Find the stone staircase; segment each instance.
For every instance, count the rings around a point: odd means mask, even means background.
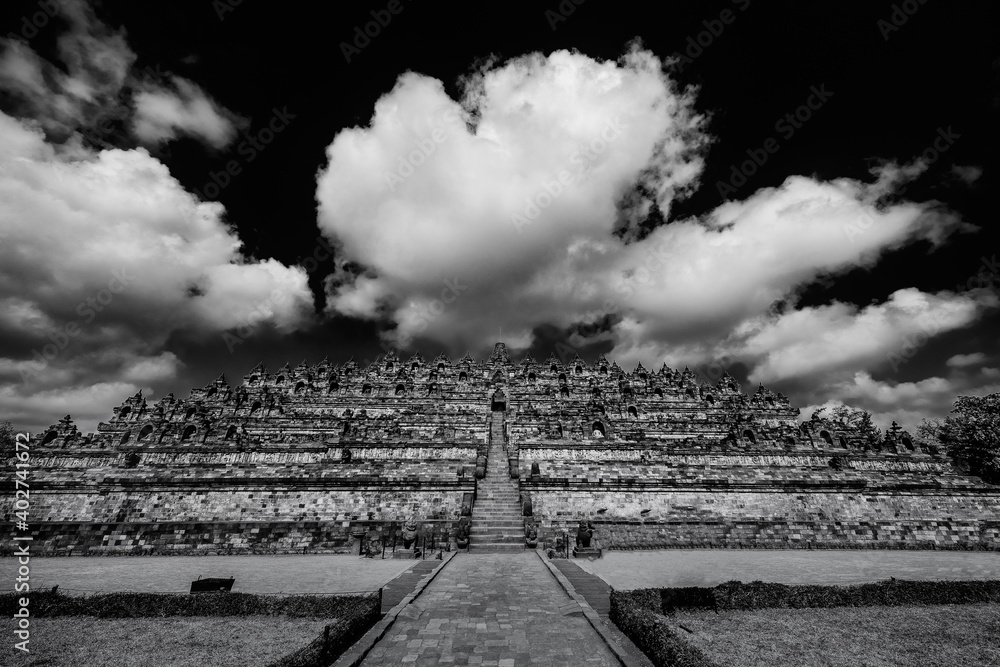
[[[492,412],[490,431],[490,445],[485,478],[477,481],[477,492],[470,533],[470,551],[481,553],[518,553],[524,551],[524,530],[519,499],[519,482],[510,478],[507,455],[504,446],[504,412]]]

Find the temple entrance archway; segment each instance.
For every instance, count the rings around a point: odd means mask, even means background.
[[[491,401],[491,408],[493,412],[502,412],[506,411],[507,405],[507,397],[502,388],[497,388],[495,392],[493,393]]]

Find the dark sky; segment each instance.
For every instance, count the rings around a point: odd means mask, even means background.
[[[88,272],[60,277],[60,253],[42,254],[6,291],[0,343],[0,408],[19,426],[37,429],[70,411],[91,427],[130,391],[140,387],[155,396],[203,385],[222,372],[239,379],[259,360],[274,369],[287,362],[373,358],[400,341],[407,352],[485,355],[501,326],[516,352],[620,356],[624,365],[689,364],[713,382],[723,367],[749,386],[763,380],[802,407],[841,400],[908,423],[945,413],[957,394],[996,391],[1000,382],[995,254],[1000,247],[994,203],[1000,88],[996,12],[991,3],[620,2],[459,4],[406,2],[291,4],[210,1],[158,4],[124,2],[69,3],[50,19],[44,2],[7,2],[0,11],[4,50],[0,108],[10,117],[39,124],[49,146],[69,146],[77,136],[82,151],[146,149],[194,197],[223,204],[217,229],[231,224],[244,261],[304,267],[311,296],[307,316],[261,324],[234,346],[221,315],[190,314],[180,298],[163,301],[129,291],[71,345],[30,377],[19,371],[81,300],[77,293],[61,305],[59,286]],[[446,97],[461,100],[471,73],[500,72],[514,59],[537,52],[536,75],[559,49],[598,63],[614,63],[632,48],[659,59],[672,89],[664,100],[687,96],[702,122],[676,139],[690,150],[679,164],[699,163],[698,175],[667,195],[649,194],[672,177],[662,175],[639,188],[635,169],[619,183],[608,213],[594,203],[595,220],[583,236],[620,254],[693,226],[724,218],[730,201],[739,226],[757,201],[767,217],[823,204],[839,191],[877,215],[911,217],[851,259],[823,260],[823,235],[807,245],[794,228],[744,227],[731,261],[715,261],[691,283],[693,322],[682,291],[669,287],[659,312],[653,294],[625,298],[607,314],[576,293],[563,300],[546,270],[534,276],[549,291],[542,297],[523,274],[535,271],[522,250],[473,232],[427,240],[428,264],[453,257],[471,291],[447,310],[443,320],[400,340],[401,302],[434,295],[443,276],[413,269],[388,279],[396,231],[372,221],[370,249],[361,234],[337,233],[346,218],[364,216],[362,174],[388,133],[339,156],[328,177],[337,202],[322,223],[317,216],[317,174],[331,164],[326,150],[346,128],[371,129],[375,106],[407,71],[441,83]],[[136,129],[142,91],[185,91],[172,77],[191,83],[215,109],[159,141]],[[0,273],[31,257],[22,222],[38,209],[8,201],[0,242]],[[328,279],[352,281],[367,275],[385,290],[372,315],[362,316],[330,302]],[[488,126],[517,133],[496,116],[520,93],[488,92],[466,138],[489,139]],[[538,223],[535,249],[547,244],[553,266],[577,238],[570,227]],[[422,188],[428,198],[481,167],[456,156]],[[470,224],[484,224],[474,202],[490,202],[504,183],[461,193]],[[699,285],[724,278],[749,292],[726,307],[714,288],[699,294]],[[186,299],[211,303],[213,282],[188,278]],[[478,238],[496,248],[497,269],[470,249]],[[621,267],[595,263],[575,266],[572,280]],[[227,118],[238,134],[214,141],[208,126]],[[33,82],[46,92],[26,94],[31,62],[46,62]],[[36,223],[35,240],[61,228],[43,214]],[[105,130],[93,132],[116,102],[125,109]],[[307,258],[329,243],[336,255],[309,266]],[[565,103],[567,125],[589,97]],[[118,38],[113,58],[87,58]],[[404,210],[421,210],[420,192],[407,194]],[[72,82],[87,81],[93,94],[82,102]],[[533,143],[506,138],[495,143],[508,151]],[[900,175],[879,180],[873,170],[887,165]],[[693,245],[688,258],[696,268],[705,250]],[[141,240],[143,217],[125,217]],[[436,199],[428,207],[440,218],[450,211]],[[668,205],[628,209],[627,200]],[[802,361],[829,355],[827,365]],[[128,70],[113,73],[115,56]],[[162,263],[184,262],[161,252]]]

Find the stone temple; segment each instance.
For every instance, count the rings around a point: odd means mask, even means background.
[[[691,371],[624,369],[608,361],[512,360],[501,342],[488,359],[398,358],[392,353],[362,369],[355,362],[286,366],[272,372],[259,365],[234,386],[223,377],[181,399],[170,395],[150,404],[140,393],[124,401],[94,435],[83,437],[68,417],[31,440],[33,553],[66,554],[362,552],[370,543],[386,545],[405,523],[439,546],[467,542],[473,551],[522,551],[529,544],[551,549],[559,539],[574,541],[581,521],[594,530],[591,549],[690,547],[1000,549],[1000,488],[957,472],[941,452],[898,431],[878,440],[829,419],[798,423],[798,409],[762,385],[750,396],[727,374],[713,386],[699,381]],[[15,510],[11,493],[3,507],[8,526]]]

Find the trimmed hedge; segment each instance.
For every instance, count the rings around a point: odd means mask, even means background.
[[[610,591],[610,618],[620,630],[630,638],[650,659],[656,667],[716,667],[716,663],[712,662],[700,650],[684,641],[676,635],[663,615],[659,613],[660,605],[660,592],[656,589],[642,589],[635,591]]]
[[[28,597],[30,614],[35,617],[78,616],[93,616],[103,618],[127,618],[185,616],[246,616],[257,615],[301,617],[318,617],[345,619],[380,612],[381,603],[378,592],[367,595],[317,596],[300,595],[292,596],[258,595],[245,593],[215,592],[183,594],[133,593],[128,592],[73,596],[51,591],[33,591],[27,594],[8,593],[0,595],[0,612],[9,616],[16,612],[19,597]]]
[[[612,590],[610,618],[651,660],[658,667],[715,667],[714,663],[697,648],[685,642],[672,628],[665,615],[680,609],[745,610],[776,608],[855,607],[880,606],[964,604],[992,602],[1000,604],[1000,581],[910,581],[892,580],[849,586],[789,585],[756,581],[747,584],[737,581],[731,581],[712,588],[652,588],[623,591]]]
[[[885,581],[848,586],[789,585],[756,581],[749,583],[731,581],[712,588],[660,589],[661,609],[665,613],[678,609],[748,610],[768,608],[786,608],[960,604],[1000,602],[1000,580],[971,581],[912,581],[892,579]]]
[[[343,618],[332,624],[325,627],[323,633],[307,646],[273,663],[267,667],[327,667],[360,638],[382,617],[379,604],[351,617]]]

